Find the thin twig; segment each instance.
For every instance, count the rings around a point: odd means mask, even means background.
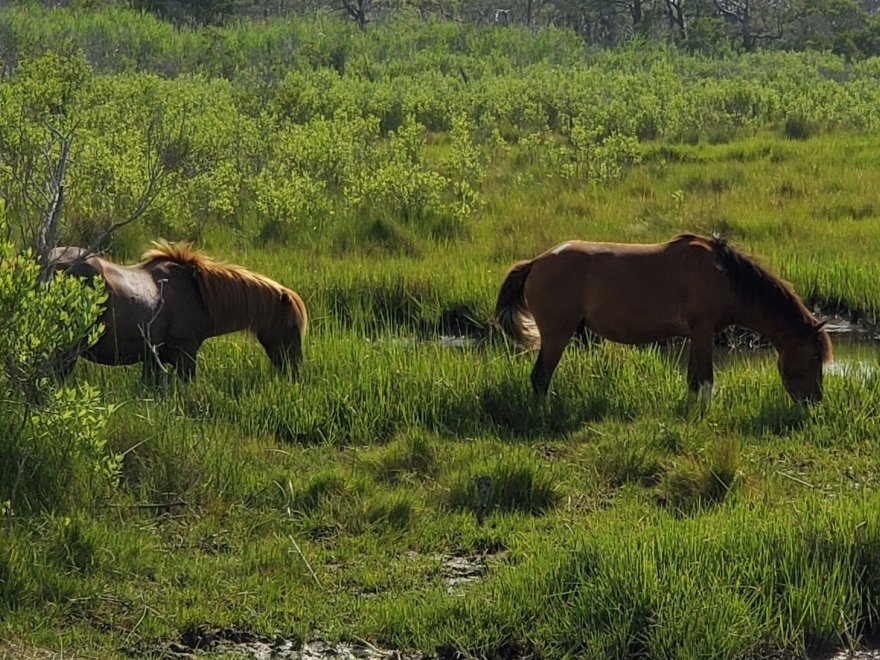
[[[315,572],[296,541],[290,533],[288,537],[301,557],[306,566],[311,574],[317,585],[322,591],[324,588],[317,576]]]
[[[189,502],[181,500],[163,503],[147,503],[125,504],[108,503],[105,506],[109,508],[122,509],[158,509],[182,506],[187,506]]]
[[[167,378],[169,372],[165,367],[159,355],[158,349],[160,345],[153,342],[151,336],[151,327],[158,317],[164,307],[164,284],[169,280],[165,279],[158,280],[159,286],[159,295],[160,303],[153,314],[151,319],[144,325],[139,325],[138,328],[153,360],[161,373]],[[145,369],[146,367],[146,362],[149,358],[145,356]]]
[[[311,574],[317,585],[322,591],[324,588],[317,576],[311,565],[305,556],[299,545],[291,534],[288,534],[288,537],[302,559]],[[288,506],[286,510],[289,518],[292,517],[291,511]]]
[[[26,460],[29,456],[27,449],[20,459],[16,477],[12,487],[9,502],[9,508],[6,514],[4,522],[4,528],[8,530],[13,514],[14,516],[14,504],[16,500],[16,495],[19,484],[24,471],[24,467]]]
[[[131,638],[144,620],[148,612],[148,607],[144,606],[143,611],[139,619],[132,629],[128,633],[123,643],[127,643]]]
[[[795,482],[814,490],[818,490],[818,487],[810,483],[799,478],[781,471],[777,470],[776,472],[781,476],[785,477]]]

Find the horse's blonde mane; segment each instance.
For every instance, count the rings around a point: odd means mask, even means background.
[[[258,331],[263,321],[271,323],[286,293],[300,318],[300,331],[304,334],[307,327],[307,314],[305,304],[296,292],[265,276],[237,265],[215,260],[185,241],[173,243],[163,240],[153,242],[154,247],[143,254],[144,263],[160,260],[168,260],[192,267],[202,300],[213,323],[219,327],[238,327]]]

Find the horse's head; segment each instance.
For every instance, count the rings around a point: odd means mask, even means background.
[[[800,403],[820,403],[823,396],[823,365],[831,356],[831,344],[827,334],[823,329],[824,323],[815,322],[809,329],[805,337],[780,351],[778,361],[778,366],[784,387],[794,400]]]
[[[279,294],[277,307],[271,323],[267,323],[257,332],[257,337],[267,354],[272,365],[278,370],[285,371],[295,375],[302,358],[302,341],[306,330],[307,318],[304,304],[294,292],[285,289]]]

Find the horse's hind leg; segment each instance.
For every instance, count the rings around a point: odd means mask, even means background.
[[[532,310],[541,338],[541,346],[538,357],[531,373],[531,380],[533,388],[536,394],[543,396],[547,393],[552,376],[560,360],[566,346],[577,330],[579,325],[582,321],[582,314],[573,309],[560,309],[556,306],[549,305],[544,301],[533,306]]]
[[[547,393],[552,376],[560,360],[565,348],[575,331],[576,326],[572,326],[570,333],[558,333],[546,338],[542,333],[541,346],[538,357],[531,373],[531,383],[536,394],[543,396]]]
[[[586,319],[582,319],[578,325],[577,329],[574,336],[577,343],[582,346],[591,346],[602,341],[602,337],[592,331],[587,323]]]
[[[556,367],[561,357],[565,344],[557,344],[550,346],[547,342],[543,342],[537,359],[530,376],[531,382],[535,393],[541,396],[546,395],[549,388],[549,384]]]
[[[713,352],[714,334],[711,329],[702,329],[691,333],[687,376],[688,388],[687,404],[692,404],[699,395],[702,406],[707,407],[711,399],[713,384]]]

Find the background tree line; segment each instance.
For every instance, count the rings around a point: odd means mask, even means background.
[[[402,12],[415,13],[425,18],[437,17],[481,25],[558,26],[574,31],[595,47],[607,47],[637,39],[657,40],[676,43],[689,50],[716,53],[730,50],[749,51],[765,48],[801,50],[829,50],[850,58],[860,58],[880,53],[880,0],[256,0],[41,0],[46,5],[96,6],[118,4],[148,11],[174,23],[192,25],[222,24],[240,16],[273,16],[322,10],[337,12],[350,18],[362,29]]]

